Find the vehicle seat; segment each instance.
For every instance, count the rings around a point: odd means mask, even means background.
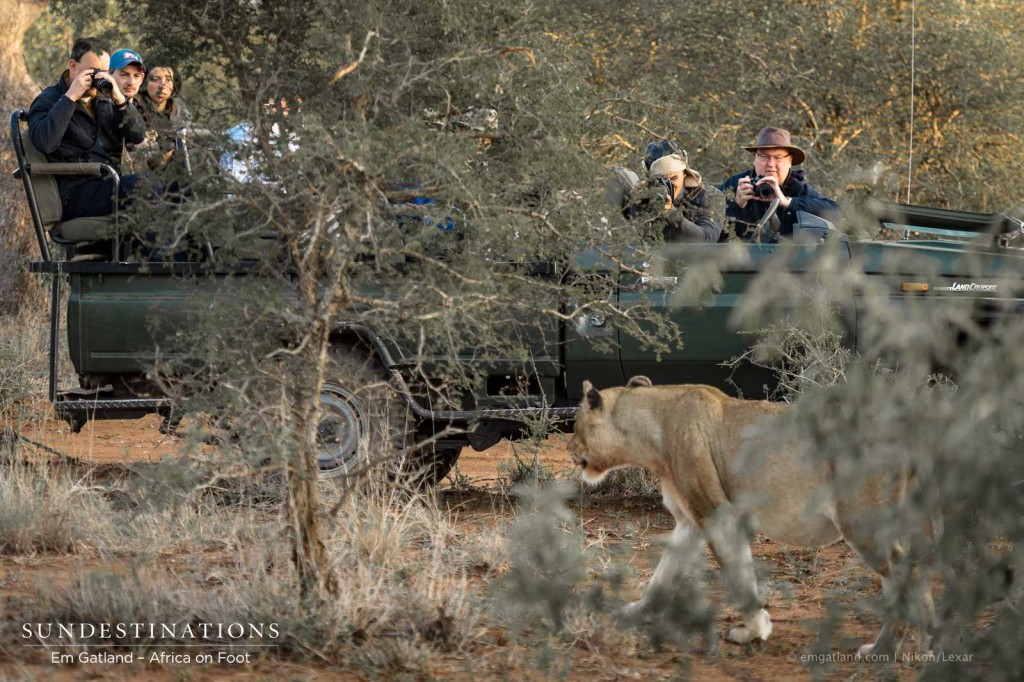
[[[11,118],[17,117],[17,121],[12,120],[11,133],[19,165],[14,175],[25,183],[26,195],[37,231],[48,232],[53,242],[64,246],[68,260],[91,260],[108,259],[114,255],[111,239],[115,245],[119,236],[118,228],[117,202],[113,202],[116,210],[112,215],[61,220],[62,205],[58,189],[57,176],[93,176],[112,175],[119,181],[116,171],[108,165],[95,163],[52,163],[38,150],[34,147],[28,135],[22,135],[22,125],[25,121],[25,113],[19,109]]]

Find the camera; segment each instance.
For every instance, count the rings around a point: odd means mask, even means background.
[[[622,198],[622,215],[628,219],[644,216],[650,217],[661,214],[665,208],[667,198],[674,195],[674,185],[669,178],[655,176],[648,178],[644,181],[637,180]]]
[[[100,78],[98,79],[94,76],[101,70],[97,69],[92,70],[93,78],[92,85],[98,92],[108,97],[112,94],[114,86],[112,82],[106,79]]]
[[[667,193],[667,197],[672,198],[675,194],[675,189],[672,180],[667,177],[657,176],[651,179],[650,184],[652,187],[663,188]]]
[[[775,192],[773,188],[770,184],[765,184],[757,185],[758,182],[763,179],[764,176],[751,176],[750,179],[755,196],[762,199],[770,199],[775,196]]]

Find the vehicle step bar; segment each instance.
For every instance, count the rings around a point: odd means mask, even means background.
[[[86,412],[91,412],[103,410],[147,410],[153,412],[165,409],[171,409],[175,402],[168,398],[120,398],[118,399],[91,399],[59,400],[53,405],[58,413],[71,411]]]
[[[69,399],[59,399],[53,402],[56,418],[65,420],[76,434],[87,421],[98,419],[119,419],[140,418],[148,414],[156,413],[168,418],[174,413],[174,401],[168,398]]]

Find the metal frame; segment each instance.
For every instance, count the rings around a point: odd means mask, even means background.
[[[151,400],[109,401],[62,400],[57,391],[57,378],[59,371],[60,297],[65,261],[54,261],[50,251],[32,180],[33,164],[29,163],[25,150],[21,123],[28,120],[24,109],[16,109],[10,117],[10,135],[18,166],[15,173],[22,181],[42,261],[30,264],[30,272],[52,275],[51,287],[49,344],[48,361],[48,397],[58,416],[67,418],[74,423],[79,412],[91,413],[127,407],[126,402],[132,403],[131,408],[153,411],[169,408],[170,400],[156,401],[155,409],[149,410]],[[120,241],[118,197],[121,178],[115,169],[106,164],[83,164],[100,176],[108,175],[114,179],[114,190],[112,199],[114,222],[113,260],[117,261]],[[40,174],[65,175],[66,164],[53,164],[58,172],[46,174],[47,168],[36,168],[35,172]]]
[[[20,122],[28,119],[23,109],[17,109],[12,114],[10,120],[10,133],[16,156],[19,174],[24,186],[39,246],[43,260],[47,262],[52,261],[37,203],[29,174],[29,165],[25,154],[21,135]]]

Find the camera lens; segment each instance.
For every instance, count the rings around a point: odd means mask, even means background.
[[[764,178],[764,176],[751,176],[750,179],[752,189],[755,196],[762,199],[769,199],[775,197],[775,192],[771,185],[767,184],[756,184]]]
[[[113,91],[113,83],[106,79],[96,77],[99,72],[99,69],[93,69],[91,73],[93,78],[92,81],[92,86],[99,92],[107,96],[111,95]]]

